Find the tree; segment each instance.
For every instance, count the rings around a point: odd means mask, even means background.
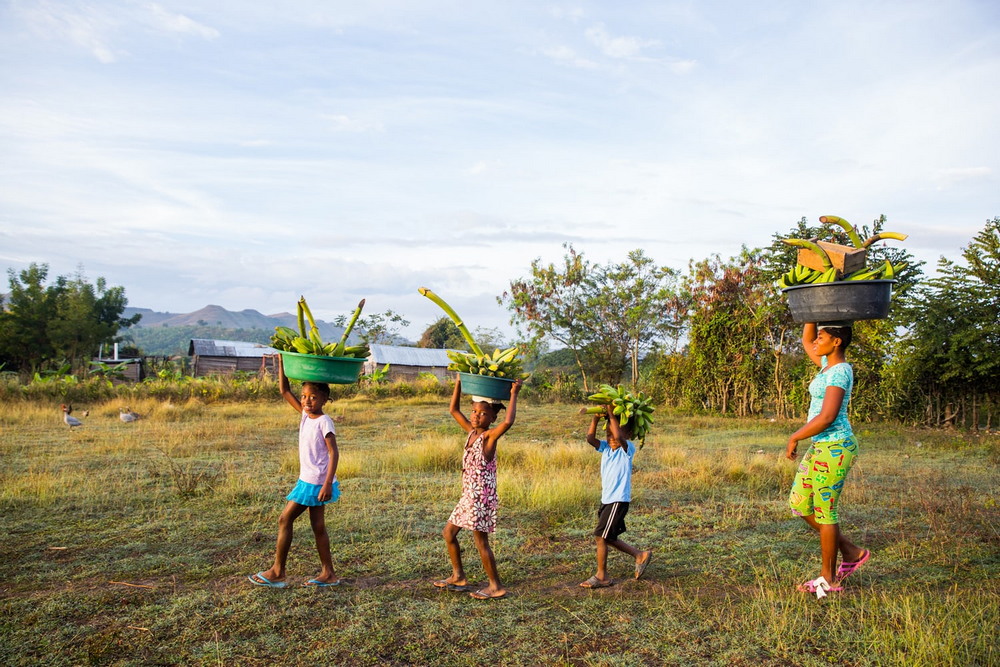
[[[764,405],[775,359],[772,354],[774,309],[768,307],[768,299],[774,287],[764,270],[760,251],[744,249],[740,255],[724,261],[717,255],[700,262],[692,262],[684,283],[690,309],[687,317],[688,331],[686,394],[690,402],[697,406],[744,416],[760,412]]]
[[[597,288],[588,300],[589,309],[594,315],[589,324],[595,328],[594,340],[606,342],[605,358],[615,361],[609,372],[620,374],[625,361],[630,361],[632,385],[637,385],[639,378],[639,362],[642,355],[665,339],[676,338],[681,328],[685,308],[676,288],[678,271],[670,268],[659,266],[640,249],[630,251],[625,262],[598,269],[596,281]]]
[[[103,278],[98,278],[96,286],[87,282],[80,271],[71,279],[61,276],[48,286],[44,285],[48,275],[48,265],[34,263],[19,274],[8,270],[10,288],[7,305],[0,315],[0,358],[13,364],[23,371],[36,371],[47,363],[66,360],[76,369],[86,367],[85,360],[96,354],[101,342],[118,342],[118,331],[138,322],[142,315],[122,318],[127,301],[123,287],[108,287]]]
[[[360,316],[355,325],[355,330],[359,331],[361,339],[368,344],[392,344],[400,341],[399,329],[407,326],[411,323],[395,311],[388,309],[383,312]],[[345,327],[350,318],[346,315],[339,315],[334,321],[337,326]]]
[[[511,323],[525,326],[534,342],[547,337],[561,343],[572,352],[587,391],[591,375],[611,383],[619,381],[630,359],[632,384],[638,383],[638,366],[641,355],[659,342],[679,331],[682,309],[675,289],[676,271],[658,266],[641,250],[631,251],[624,262],[607,266],[591,265],[567,243],[562,266],[544,265],[537,258],[532,264],[532,278],[512,281],[509,289],[498,300],[513,312]]]
[[[47,334],[48,323],[53,319],[56,307],[55,302],[58,286],[52,286],[47,289],[44,285],[48,275],[48,266],[33,263],[17,275],[13,269],[8,270],[10,292],[3,310],[0,314],[0,360],[23,371],[37,371],[45,361],[53,358],[54,353]]]
[[[1000,409],[1000,359],[997,355],[1000,342],[1000,217],[986,222],[985,226],[962,251],[963,264],[940,257],[938,264],[938,275],[917,287],[908,308],[910,327],[902,341],[902,351],[895,364],[899,373],[901,410],[919,413],[928,424],[949,425],[964,422],[978,429],[984,411],[989,424]]]
[[[589,341],[589,331],[584,325],[584,321],[589,315],[585,298],[591,283],[591,265],[569,244],[563,244],[566,251],[561,268],[552,263],[545,266],[538,257],[531,263],[531,277],[527,279],[520,278],[510,282],[510,289],[498,297],[498,302],[512,311],[511,323],[525,328],[531,343],[536,346],[546,338],[551,338],[569,349],[581,374],[585,390],[588,390],[588,376],[583,357],[585,347]]]
[[[443,316],[426,328],[417,343],[417,347],[424,348],[468,350],[468,346],[461,333],[450,317]]]

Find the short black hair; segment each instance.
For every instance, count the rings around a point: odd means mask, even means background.
[[[830,336],[841,339],[841,350],[846,350],[852,341],[853,335],[853,330],[851,326],[846,326],[824,327]]]
[[[322,394],[327,401],[330,397],[330,388],[327,383],[310,381],[302,382],[302,387],[311,387],[316,392]]]

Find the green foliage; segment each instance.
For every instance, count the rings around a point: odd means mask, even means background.
[[[10,292],[0,314],[0,361],[11,364],[23,372],[33,372],[52,365],[67,362],[75,369],[85,368],[90,357],[96,354],[101,344],[118,341],[119,330],[137,322],[141,316],[122,317],[127,301],[123,287],[108,287],[103,278],[98,278],[95,285],[91,285],[79,271],[73,278],[61,276],[47,286],[48,265],[34,263],[19,273],[8,270]]]
[[[401,315],[388,308],[381,313],[366,314],[357,319],[356,326],[359,331],[362,341],[370,345],[375,344],[395,344],[402,340],[399,334],[400,329],[409,326],[410,322]],[[333,322],[338,326],[345,326],[349,321],[349,315],[340,315]]]
[[[771,296],[773,289],[759,253],[745,250],[741,255],[724,262],[718,257],[692,264],[684,285],[689,308],[687,320],[688,340],[684,392],[690,406],[740,415],[758,414],[763,410],[774,367],[775,331],[780,316]]]
[[[901,339],[901,352],[894,361],[894,375],[898,410],[921,417],[930,425],[963,423],[975,427],[980,425],[982,415],[998,415],[1000,409],[1000,323],[1000,218],[993,218],[962,251],[962,263],[941,258],[938,263],[938,275],[915,288],[907,310],[909,330]]]
[[[468,345],[457,326],[448,316],[443,316],[426,328],[417,343],[417,348],[450,349],[469,351]]]
[[[512,312],[511,322],[524,327],[529,338],[534,342],[547,338],[553,339],[571,351],[586,389],[592,380],[617,383],[630,364],[633,384],[638,381],[638,366],[642,355],[658,343],[678,334],[682,310],[675,289],[676,271],[656,264],[640,250],[631,251],[625,261],[605,266],[589,264],[571,245],[565,244],[566,252],[561,267],[554,264],[543,265],[539,258],[532,262],[530,277],[511,281],[509,289],[497,300]]]
[[[379,384],[387,381],[390,366],[387,362],[382,369],[376,367],[372,372],[361,376],[360,381],[367,382],[373,384]]]

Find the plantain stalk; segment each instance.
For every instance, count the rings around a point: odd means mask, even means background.
[[[840,225],[846,232],[851,242],[855,248],[861,248],[866,247],[862,242],[854,226],[847,221],[837,216],[821,216],[819,219],[821,223],[830,223]]]
[[[783,239],[783,242],[789,245],[805,248],[812,251],[821,258],[824,268],[827,269],[832,268],[832,263],[828,254],[822,247],[810,241],[802,239]]]
[[[878,241],[886,239],[892,239],[902,241],[909,237],[908,235],[895,232],[880,232],[866,239],[860,247],[866,248]]]
[[[463,337],[469,345],[471,351],[479,357],[485,356],[482,350],[476,343],[471,334],[464,323],[454,310],[440,297],[426,287],[420,287],[418,290],[422,295],[428,298],[438,305],[452,320],[456,325]]]
[[[346,342],[365,304],[365,299],[362,299],[359,303],[356,309],[346,327],[336,349],[336,354],[333,356],[341,356],[344,352],[346,348]]]

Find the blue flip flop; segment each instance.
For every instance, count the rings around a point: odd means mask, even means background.
[[[248,575],[247,578],[252,584],[262,587],[279,588],[287,588],[288,584],[283,581],[272,581],[263,576],[263,570],[255,575]]]
[[[340,578],[332,582],[323,582],[316,579],[311,579],[306,582],[305,586],[326,587],[335,587],[341,584]]]

